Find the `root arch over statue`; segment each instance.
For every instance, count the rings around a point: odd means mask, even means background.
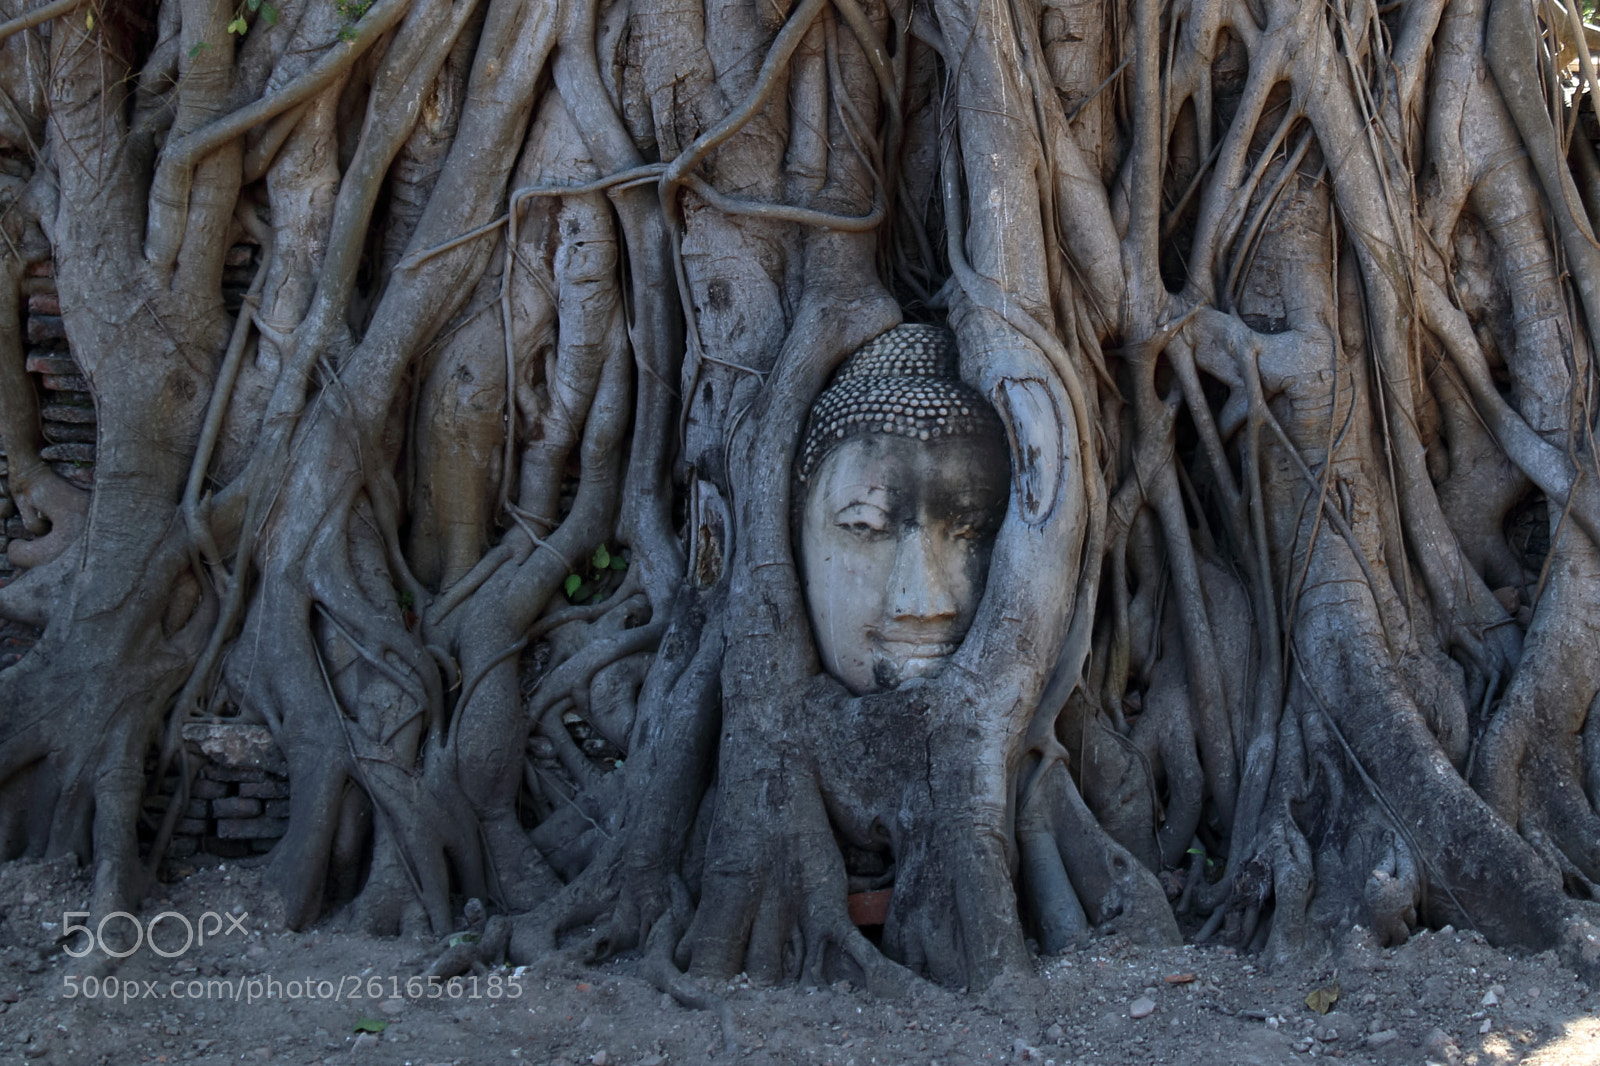
[[[640,949],[671,987],[676,972],[982,986],[1107,924],[1147,941],[1221,937],[1278,961],[1318,954],[1350,923],[1394,942],[1421,923],[1474,925],[1502,944],[1559,948],[1588,972],[1600,957],[1588,920],[1600,880],[1599,474],[1592,431],[1600,273],[1591,26],[1557,0],[1059,2],[839,0],[668,7],[655,0],[297,0],[253,11],[210,0],[59,2],[0,24],[3,308],[17,320],[25,274],[51,259],[69,339],[98,407],[96,487],[86,500],[41,462],[39,418],[17,329],[0,333],[0,418],[9,489],[31,534],[0,613],[46,627],[35,651],[0,675],[0,839],[6,856],[72,853],[94,866],[97,913],[138,903],[188,788],[183,722],[237,716],[272,730],[294,782],[290,832],[270,861],[293,926],[343,906],[370,930],[451,929],[464,897],[483,899],[518,958],[566,944],[594,956]],[[841,653],[796,539],[806,529],[842,530],[889,561],[847,571],[867,655]],[[862,347],[950,331],[939,380],[828,407]],[[257,244],[260,267],[236,315],[221,295],[227,248]],[[864,489],[807,527],[812,477],[833,484],[843,463]],[[848,895],[888,890],[882,935],[870,942],[849,918]],[[805,428],[818,396],[841,445],[813,457]],[[957,417],[984,421],[988,443],[952,448]]]

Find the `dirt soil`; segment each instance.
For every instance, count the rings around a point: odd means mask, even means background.
[[[285,933],[260,882],[260,860],[198,860],[196,871],[147,902],[142,922],[168,911],[155,930],[156,953],[147,939],[109,976],[88,975],[59,943],[67,911],[85,907],[90,880],[69,861],[0,865],[0,1063],[501,1063],[631,1066],[718,1062],[843,1066],[1025,1062],[1079,1066],[1120,1063],[1278,1064],[1332,1056],[1355,1064],[1600,1064],[1600,998],[1548,955],[1518,956],[1491,948],[1476,933],[1423,932],[1398,949],[1378,949],[1364,932],[1350,931],[1338,958],[1319,971],[1266,972],[1250,959],[1220,948],[1141,949],[1114,934],[1038,962],[1035,986],[971,996],[925,986],[906,1002],[886,1002],[841,983],[830,988],[760,988],[743,981],[701,987],[727,1004],[724,1011],[685,1010],[647,982],[626,957],[596,969],[555,961],[430,987],[417,976],[436,955],[434,943],[412,938],[377,939],[342,929],[337,915],[307,933]],[[1326,1015],[1308,1007],[1307,996],[1338,986]],[[185,920],[207,936],[184,951]],[[114,917],[105,933],[128,930],[128,921]]]

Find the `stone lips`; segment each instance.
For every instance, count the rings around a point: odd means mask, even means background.
[[[829,386],[814,404],[800,452],[799,477],[804,483],[833,448],[848,439],[872,433],[887,433],[924,441],[1002,433],[998,417],[983,396],[958,378],[958,354],[953,333],[942,327],[923,324],[904,324],[887,331],[848,357]]]

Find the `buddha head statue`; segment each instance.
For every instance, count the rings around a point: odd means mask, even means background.
[[[958,379],[955,337],[941,326],[906,324],[886,332],[850,356],[812,408],[797,467],[799,554],[808,609],[824,667],[857,695],[890,689],[911,678],[936,674],[963,641],[981,598],[994,539],[1004,513],[1010,481],[1008,450],[1000,421],[984,397]]]

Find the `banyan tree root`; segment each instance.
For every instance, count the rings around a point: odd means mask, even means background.
[[[8,491],[26,530],[6,551],[27,573],[0,593],[0,612],[47,627],[43,641],[0,679],[0,845],[5,856],[73,854],[95,866],[95,914],[136,906],[170,836],[183,722],[241,717],[272,729],[294,780],[289,832],[270,860],[292,926],[344,905],[366,929],[453,934],[462,896],[482,900],[480,940],[446,946],[441,971],[563,949],[589,960],[632,950],[679,1001],[716,1010],[683,974],[855,982],[896,993],[918,975],[975,988],[1028,971],[1028,939],[1053,952],[1110,929],[1153,944],[1216,936],[1278,964],[1320,954],[1347,922],[1394,944],[1422,925],[1469,924],[1503,944],[1559,949],[1587,974],[1600,964],[1589,915],[1600,877],[1600,660],[1590,652],[1600,530],[1591,340],[1600,300],[1591,36],[1573,5],[1474,0],[1308,5],[1284,0],[1015,4],[983,0],[824,0],[669,10],[654,0],[379,0],[361,12],[290,0],[269,20],[167,1],[143,18],[61,19],[58,4],[0,24],[0,312],[20,323],[29,274],[47,259],[98,424],[92,497],[53,476],[18,329],[0,331],[0,415]],[[996,409],[1010,449],[1009,497],[973,626],[939,674],[855,695],[825,673],[812,638],[792,527],[796,447],[810,406],[845,356],[905,320],[953,329],[964,379]],[[846,896],[868,882],[891,895],[878,943],[851,924]],[[241,304],[229,247],[260,256]]]

